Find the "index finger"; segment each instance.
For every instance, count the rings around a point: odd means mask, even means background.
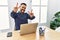
[[[31,14],[32,12],[34,10],[31,10]]]
[[[17,1],[16,7],[18,7],[18,3]]]

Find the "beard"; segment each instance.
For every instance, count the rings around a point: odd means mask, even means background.
[[[24,13],[26,11],[22,9],[21,8],[21,13]]]

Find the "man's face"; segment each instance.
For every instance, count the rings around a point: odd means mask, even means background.
[[[24,13],[26,9],[26,5],[21,5],[20,8],[20,12]]]

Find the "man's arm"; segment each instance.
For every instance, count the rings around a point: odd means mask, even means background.
[[[17,17],[17,13],[13,11],[11,13],[11,17],[15,19]]]
[[[11,17],[16,18],[17,17],[17,13],[19,6],[18,8],[18,4],[17,2],[16,7],[14,7],[13,11],[11,13]]]
[[[32,20],[36,17],[34,16],[30,16],[28,13],[28,19]]]

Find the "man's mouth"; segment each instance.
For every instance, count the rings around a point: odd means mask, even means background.
[[[25,12],[26,11],[22,9],[21,12]]]

